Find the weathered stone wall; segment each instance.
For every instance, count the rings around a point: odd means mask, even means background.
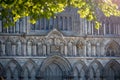
[[[43,36],[33,36],[27,35],[23,37],[24,36],[0,36],[0,68],[1,72],[0,75],[6,79],[7,80],[35,80],[56,80],[54,79],[63,80],[79,80],[77,79],[85,80],[89,79],[92,80],[96,79],[97,80],[102,80],[106,79],[113,80],[119,80],[120,78],[119,71],[120,73],[120,50],[119,52],[120,46],[120,41],[119,37],[111,37],[105,38],[107,37],[101,38],[100,36],[96,37],[71,37],[63,36],[63,34],[57,30],[55,29],[48,33],[50,34]]]

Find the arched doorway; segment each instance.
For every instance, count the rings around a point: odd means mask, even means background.
[[[53,63],[48,66],[46,68],[44,72],[44,80],[62,80],[63,78],[62,73],[63,75],[62,71],[63,72],[59,65],[58,65],[54,63]]]
[[[51,57],[47,57],[49,58],[45,59],[41,65],[41,66],[38,71],[37,76],[38,76],[44,80],[67,80],[69,77],[71,73],[72,69],[71,65],[70,64],[67,59],[64,58],[60,56],[53,56]]]

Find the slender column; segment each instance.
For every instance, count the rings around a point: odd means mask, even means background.
[[[119,31],[118,25],[117,23],[116,26],[116,33],[118,36],[118,29]]]
[[[82,35],[83,31],[82,20],[80,17],[79,21],[80,19],[80,26],[79,24],[80,30],[80,35]]]
[[[29,33],[31,28],[30,21],[29,23],[30,17],[27,17],[27,33]]]
[[[16,26],[16,31],[15,29],[16,33],[19,33],[19,19],[16,23],[15,28]]]
[[[111,26],[109,22],[109,34],[111,34]]]
[[[86,18],[84,22],[85,28],[85,33],[87,36],[87,22]]]
[[[76,56],[77,55],[76,46],[77,45],[73,44],[73,55]]]
[[[63,18],[63,25],[62,23],[63,27],[63,30],[65,30],[65,17],[61,17]]]
[[[46,30],[46,25],[47,27],[46,22],[46,18],[44,18],[44,30]],[[54,26],[54,25],[53,24],[53,26]]]
[[[50,53],[50,44],[47,44],[47,55],[51,54]]]
[[[94,32],[94,27],[93,22],[91,22],[92,34],[93,36]]]
[[[96,48],[95,44],[92,44],[92,56],[96,56]]]
[[[8,28],[5,29],[7,30],[6,33],[9,33]]]
[[[91,24],[89,20],[88,23],[88,34],[91,35]]]
[[[28,17],[24,17],[23,20],[23,33],[27,32],[26,31],[26,25],[27,27],[26,22],[26,18]]]
[[[120,24],[118,24],[118,35],[120,35]]]
[[[103,23],[104,33],[105,36],[106,34],[106,27],[105,23]]]
[[[98,31],[98,35],[100,35],[100,29],[96,30]]]
[[[16,29],[15,31],[16,27],[14,24],[13,29],[13,33],[16,33]]]
[[[82,35],[84,35],[84,19],[81,19],[81,24],[82,22],[81,26],[82,24]]]
[[[84,47],[84,55],[87,56],[86,51],[87,47],[86,49],[87,44],[86,46],[86,42],[85,40]]]
[[[65,46],[65,54],[67,57],[67,51],[68,53],[67,48],[67,43]]]

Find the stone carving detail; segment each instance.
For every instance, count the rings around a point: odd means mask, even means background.
[[[53,31],[50,32],[46,38],[47,39],[47,41],[50,47],[50,53],[57,53],[60,54],[60,53],[63,53],[62,47],[64,47],[64,39],[63,39],[63,35],[58,31],[55,28]],[[63,46],[61,47],[61,46]]]
[[[84,45],[82,41],[80,41],[76,44],[77,50],[77,56],[84,56],[84,52],[83,51]]]

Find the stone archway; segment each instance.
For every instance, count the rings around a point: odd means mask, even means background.
[[[39,69],[39,74],[38,72],[39,76],[40,77],[44,80],[66,80],[71,77],[70,76],[70,75],[72,71],[72,68],[69,62],[67,62],[69,61],[64,58],[60,56],[50,56],[52,57],[48,57],[48,58],[44,60]]]

